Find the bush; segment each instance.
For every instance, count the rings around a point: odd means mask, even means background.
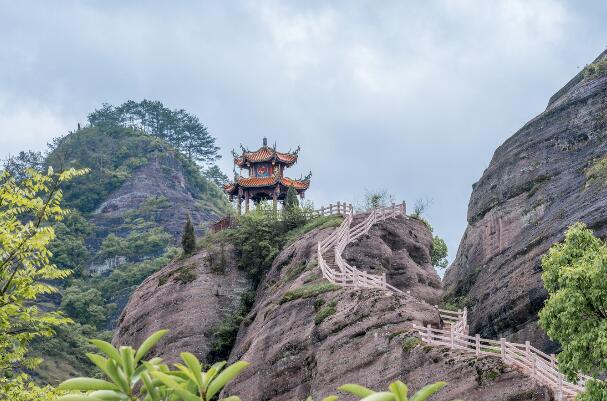
[[[316,284],[311,284],[305,285],[294,290],[288,291],[283,295],[280,301],[281,304],[302,298],[306,298],[315,297],[320,294],[340,289],[341,287],[338,285],[326,282]]]
[[[196,239],[193,225],[190,217],[188,214],[184,228],[181,243],[184,255],[189,255],[193,254],[196,248]]]
[[[315,324],[317,325],[321,323],[327,318],[330,316],[334,315],[336,312],[337,301],[333,301],[328,304],[324,306],[323,306],[319,309],[318,310],[315,317]],[[316,303],[315,306],[316,308]]]

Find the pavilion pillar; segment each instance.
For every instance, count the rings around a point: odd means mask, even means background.
[[[239,194],[237,204],[237,215],[240,216],[241,214],[241,210],[242,198]]]
[[[249,191],[246,191],[245,194],[245,214],[249,212]]]

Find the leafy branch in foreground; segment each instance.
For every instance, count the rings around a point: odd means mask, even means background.
[[[50,168],[45,175],[33,169],[27,169],[17,178],[7,170],[0,171],[0,398],[5,397],[12,399],[45,399],[44,390],[36,387],[22,370],[35,368],[40,362],[40,358],[26,358],[29,342],[37,338],[54,335],[54,328],[71,322],[59,312],[48,312],[39,309],[34,302],[39,295],[57,292],[49,282],[67,277],[72,272],[60,269],[50,261],[51,253],[48,248],[49,244],[55,237],[54,224],[63,219],[67,212],[61,208],[62,194],[60,185],[89,171],[71,169],[57,173]]]
[[[201,363],[193,354],[185,352],[180,354],[184,364],[175,364],[176,370],[170,370],[168,366],[162,363],[162,358],[153,358],[148,361],[142,360],[162,337],[167,334],[168,330],[161,330],[153,334],[136,350],[128,346],[123,346],[117,349],[105,341],[91,340],[92,344],[100,350],[102,354],[87,354],[88,358],[104,373],[108,380],[92,378],[77,378],[66,380],[57,389],[69,393],[62,396],[57,401],[210,401],[238,374],[249,365],[245,362],[237,362],[224,369],[226,362],[220,362],[213,365],[205,372]],[[226,397],[225,401],[239,401],[238,397]]]
[[[441,381],[425,386],[417,392],[410,398],[408,398],[408,389],[407,385],[400,381],[394,381],[389,386],[389,391],[377,392],[357,384],[346,384],[338,387],[338,390],[351,394],[365,401],[424,401],[428,399],[447,385],[447,383]],[[453,400],[457,401],[461,400]]]

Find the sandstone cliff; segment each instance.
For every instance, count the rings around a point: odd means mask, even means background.
[[[186,351],[192,352],[202,360],[206,360],[214,334],[214,330],[226,315],[232,314],[239,307],[241,294],[252,287],[244,272],[237,268],[233,246],[227,245],[218,249],[206,249],[186,259],[175,261],[149,277],[135,290],[120,317],[114,334],[113,343],[138,346],[152,333],[161,329],[170,329],[169,334],[155,347],[155,354],[173,363],[179,359],[179,352]]]
[[[540,257],[554,243],[561,240],[567,227],[577,221],[584,221],[600,235],[607,235],[607,78],[604,74],[592,76],[580,73],[562,89],[552,97],[546,110],[528,123],[498,148],[483,175],[473,187],[468,213],[468,226],[463,237],[455,260],[447,271],[444,281],[447,300],[469,306],[470,331],[490,338],[505,337],[518,342],[529,340],[535,345],[553,352],[557,348],[537,326],[537,314],[546,296],[541,277]],[[607,51],[598,58],[607,57]]]

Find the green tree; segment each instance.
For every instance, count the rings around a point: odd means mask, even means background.
[[[431,251],[431,261],[433,266],[441,268],[446,268],[448,265],[447,254],[448,256],[448,249],[445,241],[441,238],[437,236],[434,236],[433,239]]]
[[[380,190],[378,191],[366,191],[363,209],[366,210],[376,209],[382,207],[388,206],[388,204],[392,202],[393,198],[386,190]]]
[[[61,309],[67,313],[71,317],[83,324],[88,324],[100,328],[106,323],[107,317],[116,308],[114,304],[106,305],[105,300],[100,290],[96,288],[90,288],[84,291],[80,286],[72,285],[65,290],[62,297],[61,305]]]
[[[221,186],[228,181],[228,176],[221,171],[217,165],[213,165],[203,171],[203,176],[208,179],[215,183],[216,185]]]
[[[27,375],[19,372],[23,369],[32,369],[40,363],[39,359],[26,356],[28,345],[32,340],[53,335],[55,327],[69,323],[68,319],[58,312],[41,310],[34,302],[39,295],[52,293],[57,291],[49,282],[66,278],[70,274],[69,270],[62,270],[50,262],[49,244],[55,237],[54,224],[62,220],[66,213],[60,206],[62,198],[61,184],[87,171],[70,169],[56,174],[50,168],[45,175],[33,169],[28,169],[23,177],[18,181],[7,171],[0,171],[0,398],[16,393],[23,394],[26,399],[29,392],[35,400],[35,393],[42,391],[28,381]]]
[[[304,213],[300,207],[298,197],[297,191],[293,187],[289,187],[287,191],[286,197],[284,203],[284,207],[282,211],[283,225],[283,230],[288,231],[297,227],[305,223],[306,219]]]
[[[603,377],[607,370],[607,245],[599,239],[582,223],[576,223],[567,230],[564,242],[553,245],[541,261],[543,270],[542,277],[549,296],[539,314],[540,323],[551,339],[560,343],[563,350],[558,354],[559,368],[571,380],[575,380],[576,376],[581,373],[597,377]],[[576,399],[586,401],[607,399],[607,384],[602,381],[591,381],[587,387],[585,393]]]
[[[196,246],[196,239],[193,225],[190,217],[188,214],[181,241],[182,248],[185,255],[190,255],[194,253]]]
[[[104,103],[101,108],[94,111],[88,117],[89,123],[93,126],[104,128],[120,126],[143,131],[150,135],[160,137],[187,156],[190,160],[204,164],[211,163],[220,158],[214,137],[210,135],[206,126],[200,122],[199,118],[182,109],[176,110],[171,110],[164,106],[161,102],[145,100],[138,102],[130,100],[116,107]]]

